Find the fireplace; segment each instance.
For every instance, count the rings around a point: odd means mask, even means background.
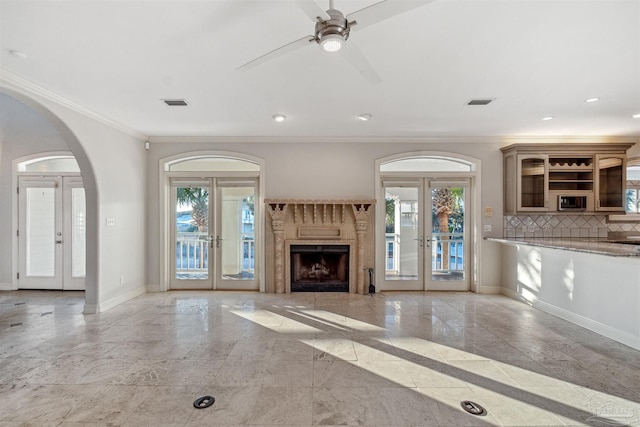
[[[310,200],[288,199],[266,199],[265,203],[272,220],[267,222],[267,236],[265,260],[266,268],[265,291],[279,293],[309,291],[344,292],[364,294],[366,269],[374,264],[373,237],[372,229],[374,200]]]
[[[291,292],[349,292],[349,259],[350,245],[326,244],[318,245],[296,244],[290,246],[290,262]]]

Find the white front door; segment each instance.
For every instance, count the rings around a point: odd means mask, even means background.
[[[256,182],[252,180],[246,181],[225,180],[221,178],[193,179],[177,179],[172,179],[172,206],[171,235],[173,239],[171,244],[173,260],[170,285],[170,289],[211,289],[258,290],[258,283],[255,272],[254,205]]]
[[[84,290],[85,274],[85,255],[86,217],[84,192],[81,179],[77,177],[39,177],[21,176],[19,180],[19,227],[18,231],[19,243],[19,258],[18,289]]]
[[[468,205],[468,180],[446,181],[419,178],[401,181],[384,181],[383,186],[385,197],[385,272],[381,289],[390,290],[452,290],[460,291],[469,289],[469,276],[468,272],[470,255],[468,240],[468,217],[465,213],[465,209]]]

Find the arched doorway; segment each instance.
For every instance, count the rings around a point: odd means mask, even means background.
[[[262,219],[262,160],[237,153],[217,152],[200,152],[174,156],[161,160],[161,202],[163,215],[161,232],[163,244],[161,267],[163,273],[161,290],[182,289],[227,290],[263,290]]]
[[[40,115],[52,125],[66,144],[69,150],[77,162],[83,181],[83,185],[85,192],[86,214],[86,245],[85,304],[84,313],[96,313],[100,308],[99,299],[98,266],[98,248],[99,244],[98,221],[98,200],[97,185],[94,171],[83,145],[78,138],[65,122],[58,117],[54,112],[36,100],[30,93],[15,85],[0,79],[0,92],[24,104]],[[13,257],[17,257],[16,251],[12,251]]]
[[[381,290],[433,290],[460,291],[475,290],[478,249],[478,233],[474,224],[479,224],[479,160],[451,153],[428,152],[402,154],[381,159],[376,162],[376,197],[377,203],[376,232],[376,283]]]

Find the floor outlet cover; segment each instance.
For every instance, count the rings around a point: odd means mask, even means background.
[[[467,412],[473,415],[482,416],[486,415],[487,411],[480,405],[474,402],[470,401],[462,401],[461,404],[462,408]]]
[[[200,409],[202,409],[210,407],[215,402],[215,398],[212,396],[206,395],[208,396],[203,396],[195,400],[193,404],[195,408]]]

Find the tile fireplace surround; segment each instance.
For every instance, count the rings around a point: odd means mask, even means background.
[[[365,269],[374,266],[374,210],[375,200],[311,200],[289,199],[267,199],[265,202],[269,215],[266,220],[266,291],[274,293],[291,293],[291,272],[290,249],[291,245],[349,245],[349,292],[363,294],[368,287],[364,284],[367,277]]]

